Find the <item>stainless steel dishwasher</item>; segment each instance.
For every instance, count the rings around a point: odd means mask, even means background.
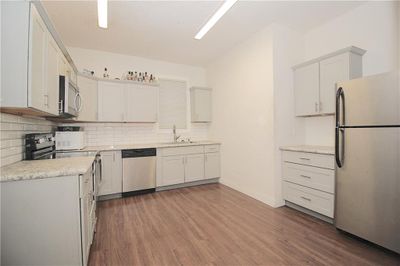
[[[128,196],[137,194],[141,194],[155,191],[156,179],[156,148],[147,148],[145,149],[136,149],[122,150],[123,178],[123,182],[122,186],[123,190],[123,196]]]

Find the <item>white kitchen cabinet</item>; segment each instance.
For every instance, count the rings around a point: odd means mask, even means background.
[[[80,194],[81,192],[80,201],[80,212],[81,228],[82,250],[82,255],[83,265],[87,265],[91,245],[93,237],[91,226],[92,221],[90,219],[90,213],[92,205],[92,189],[93,181],[91,171],[89,171],[84,175],[80,175],[80,189],[81,187]]]
[[[295,98],[296,99],[295,106],[295,111],[297,116],[304,116],[313,115],[318,113],[319,95],[319,63],[314,63],[295,70],[294,74]]]
[[[101,153],[102,177],[99,186],[99,196],[108,195],[118,193],[122,193],[122,162],[121,151],[105,151]]]
[[[286,202],[293,203],[299,206],[325,216],[329,218],[333,218],[334,210],[334,182],[335,178],[334,161],[334,155],[330,154],[321,154],[301,151],[283,150],[282,155],[282,161],[283,197]]]
[[[220,153],[218,152],[214,152],[210,153],[206,153],[205,156],[205,178],[207,179],[212,178],[216,178],[220,177]]]
[[[7,182],[1,183],[1,226],[2,247],[1,265],[87,265],[90,247],[93,236],[90,230],[91,226],[89,211],[91,205],[92,179],[92,172],[89,168],[86,173],[82,175],[65,176]]]
[[[111,82],[99,81],[98,84],[98,105],[99,121],[112,122],[120,122],[124,121],[124,111],[125,113],[124,106],[124,84],[122,83]]]
[[[203,145],[187,146],[163,148],[157,149],[157,169],[156,173],[157,177],[157,187],[167,186],[198,181],[206,179],[219,178],[220,176],[220,161],[219,144],[213,145]]]
[[[29,105],[39,110],[45,111],[47,108],[48,97],[46,89],[46,59],[47,41],[48,35],[46,26],[43,21],[41,17],[38,13],[35,7],[32,4],[31,13],[31,20],[30,31],[31,33],[29,58],[30,66],[30,71],[29,98],[30,103]]]
[[[162,185],[166,186],[171,185],[183,183],[185,182],[185,174],[184,163],[185,157],[180,155],[176,155],[178,156],[171,156],[163,157],[162,160],[162,174],[161,172],[162,180]]]
[[[191,121],[194,122],[211,122],[212,118],[211,113],[212,115],[212,90],[209,88],[196,87],[192,87],[190,90],[191,108]]]
[[[188,155],[186,156],[184,161],[185,171],[185,182],[190,182],[204,179],[204,168],[205,170],[204,163],[204,154],[196,154],[192,155]]]
[[[58,70],[59,62],[59,48],[55,41],[49,33],[47,40],[47,48],[46,65],[45,63],[46,71],[46,93],[47,97],[45,98],[46,102],[45,102],[48,112],[54,115],[59,115],[59,68]]]
[[[82,98],[82,107],[77,120],[80,121],[97,121],[98,117],[98,95],[97,86],[98,82],[94,79],[80,75],[78,77],[78,86],[81,98]]]
[[[158,91],[158,87],[154,86],[135,84],[125,84],[124,95],[125,114],[124,118],[126,122],[156,122],[157,120]]]
[[[57,116],[59,99],[58,94],[59,88],[58,83],[61,65],[59,55],[61,53],[60,44],[53,36],[56,36],[52,27],[48,26],[49,20],[46,19],[46,14],[40,2],[28,1],[7,1],[2,3],[1,14],[2,19],[1,28],[1,38],[8,41],[1,44],[1,52],[2,56],[1,63],[4,66],[8,66],[1,69],[1,111],[10,113],[35,115],[42,116]]]
[[[335,104],[336,82],[362,77],[362,55],[367,51],[352,46],[293,67],[294,71],[294,78],[295,112],[296,116],[307,116],[333,114],[335,113]]]

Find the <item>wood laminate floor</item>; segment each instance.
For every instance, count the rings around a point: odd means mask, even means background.
[[[97,231],[91,250],[89,265],[264,265],[400,265],[400,256],[339,232],[329,224],[286,207],[275,209],[221,184],[211,184],[107,201],[99,202]]]

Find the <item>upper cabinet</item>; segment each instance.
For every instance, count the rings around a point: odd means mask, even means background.
[[[1,62],[2,66],[6,66],[1,69],[1,111],[15,113],[25,113],[43,116],[57,116],[59,113],[59,75],[65,73],[65,68],[69,68],[71,78],[75,78],[75,71],[65,57],[58,43],[49,29],[48,25],[49,21],[46,17],[44,10],[41,6],[40,2],[22,1],[1,1],[1,15],[2,19],[1,28],[1,38],[8,41],[2,43],[1,50],[2,57]]]
[[[125,113],[125,120],[129,122],[157,122],[157,115],[158,93],[158,87],[154,86],[135,84],[126,84],[124,91]]]
[[[77,119],[79,121],[97,121],[98,117],[98,97],[97,80],[92,78],[79,75],[77,79],[77,82],[82,100],[82,105],[81,110]]]
[[[110,122],[134,122],[153,123],[157,121],[158,86],[156,86],[145,84],[140,84],[116,81],[98,81],[98,103],[99,121]]]
[[[295,112],[296,116],[305,116],[326,115],[335,113],[335,104],[336,82],[362,77],[362,55],[367,51],[352,46],[327,55],[293,67],[294,71],[294,78]]]
[[[99,121],[112,122],[120,122],[124,121],[124,104],[123,106],[124,99],[123,95],[124,91],[124,84],[120,83],[112,82],[104,82],[102,81],[98,83],[98,103]]]
[[[193,87],[190,89],[191,109],[191,121],[194,122],[211,122],[212,106],[212,89],[208,88],[197,87]]]

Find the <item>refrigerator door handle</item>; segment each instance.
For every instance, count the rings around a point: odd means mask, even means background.
[[[345,129],[342,127],[345,123],[345,99],[343,89],[344,88],[340,87],[337,92],[336,97],[336,118],[335,139],[335,159],[338,167],[340,168],[343,166],[344,160],[344,145]],[[343,122],[341,125],[341,117]]]

